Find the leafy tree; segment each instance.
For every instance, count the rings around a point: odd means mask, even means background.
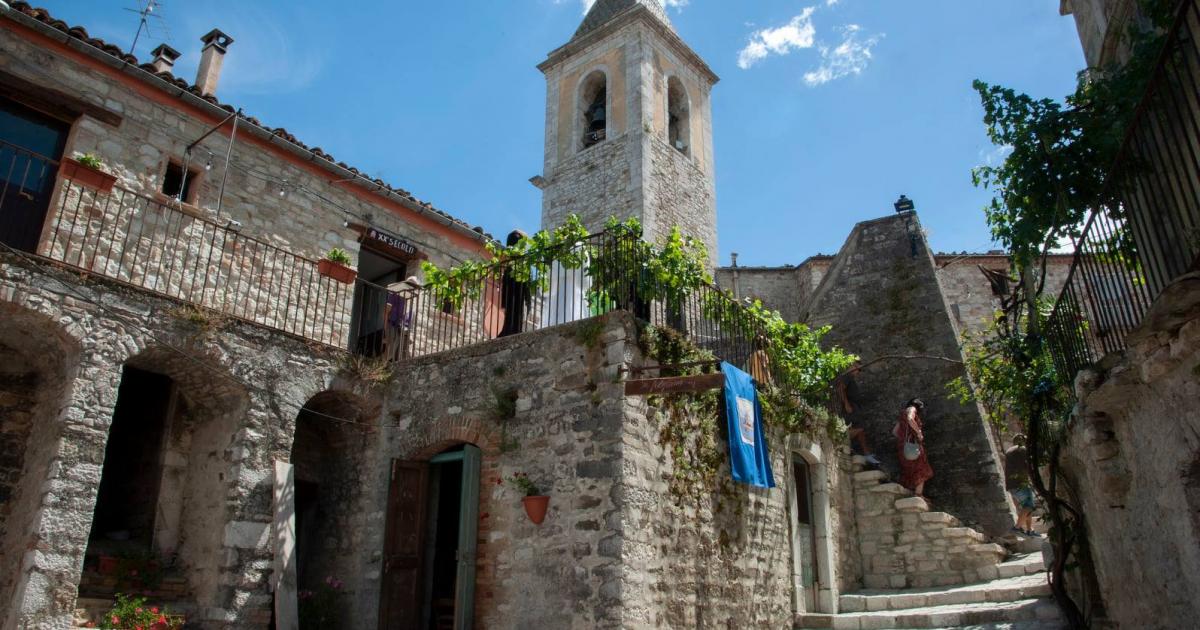
[[[1062,430],[1070,410],[1070,382],[1074,374],[1057,374],[1042,332],[1053,303],[1044,299],[1047,254],[1064,241],[1078,242],[1089,208],[1104,207],[1119,220],[1122,206],[1108,177],[1163,48],[1166,29],[1180,6],[1178,0],[1143,0],[1138,18],[1127,33],[1128,58],[1118,65],[1081,72],[1074,92],[1061,101],[1035,98],[977,80],[973,86],[980,96],[989,140],[1010,151],[1002,164],[980,166],[972,172],[973,182],[995,194],[983,211],[994,237],[1008,249],[1016,278],[1014,293],[1004,299],[1002,310],[984,338],[966,340],[967,367],[977,397],[989,405],[991,415],[1013,415],[1025,426],[1034,485],[1045,502],[1052,521],[1052,542],[1056,549],[1052,580],[1055,595],[1073,627],[1086,627],[1086,619],[1066,591],[1064,571],[1073,553],[1086,561],[1086,539],[1078,507],[1063,499],[1057,487]],[[1135,265],[1130,235],[1118,234],[1112,243],[1116,255]],[[964,382],[949,385],[965,397],[971,393]]]

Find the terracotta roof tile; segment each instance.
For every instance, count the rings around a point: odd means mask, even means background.
[[[189,92],[230,113],[236,112],[236,108],[221,102],[213,96],[202,95],[197,87],[187,81],[167,72],[155,73],[152,64],[140,63],[135,56],[127,54],[118,47],[98,38],[91,37],[83,26],[72,26],[52,16],[46,9],[36,8],[21,0],[9,3],[11,9],[68,35],[131,65],[135,66],[149,74]],[[372,179],[376,185],[447,219],[489,240],[495,239],[478,226],[473,226],[437,208],[430,203],[418,200],[410,192],[390,185],[378,179]],[[255,117],[243,116],[243,120],[295,145],[303,150],[311,152],[318,157],[333,163],[335,158],[319,148],[310,148],[282,127],[272,128],[262,123]],[[337,166],[365,178],[359,169],[338,160]]]

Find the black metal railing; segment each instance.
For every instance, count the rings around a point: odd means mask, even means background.
[[[351,336],[356,352],[396,360],[451,350],[494,339],[564,324],[619,310],[627,310],[645,322],[674,329],[719,358],[743,366],[753,351],[753,341],[761,331],[760,324],[742,307],[714,286],[705,284],[697,288],[679,287],[651,269],[653,255],[636,235],[620,232],[604,232],[539,255],[539,260],[515,259],[490,266],[479,277],[455,292],[461,299],[432,287],[380,286],[361,280],[357,281],[356,316]]]
[[[1152,302],[1173,279],[1196,268],[1200,262],[1200,82],[1200,49],[1196,38],[1200,35],[1200,0],[1185,0],[1169,33],[1145,93],[1130,124],[1124,144],[1106,182],[1104,198],[1119,200],[1093,207],[1077,243],[1072,268],[1047,325],[1047,337],[1058,371],[1068,378],[1109,353],[1124,350],[1128,334],[1140,325]]]
[[[57,188],[57,198],[35,254],[85,272],[209,309],[218,313],[333,346],[346,347],[351,315],[353,286],[319,275],[317,262],[257,238],[241,234],[236,223],[221,224],[179,204],[166,203],[120,187],[100,191],[64,176]]]
[[[0,142],[0,172],[7,173],[0,191],[0,235],[8,246],[73,269],[361,355],[397,360],[432,354],[626,309],[647,323],[672,328],[721,359],[745,366],[762,325],[743,307],[711,284],[684,286],[669,274],[654,272],[655,252],[636,235],[623,231],[600,233],[537,255],[539,259],[516,258],[490,266],[467,286],[458,287],[453,295],[435,289],[403,285],[382,286],[360,279],[349,285],[321,275],[318,262],[243,233],[235,222],[221,223],[194,208],[169,199],[157,199],[114,185],[100,187],[71,171],[60,176],[57,161]]]

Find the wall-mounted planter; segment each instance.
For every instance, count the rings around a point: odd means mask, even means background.
[[[318,270],[319,274],[345,284],[351,284],[356,280],[357,272],[354,268],[326,259],[322,259],[318,261]]]
[[[107,193],[111,192],[117,180],[117,177],[83,164],[72,158],[63,158],[60,168],[60,174],[65,178],[73,181],[83,186],[94,189],[98,192]]]
[[[524,508],[528,516],[533,523],[539,525],[543,522],[548,508],[549,496],[527,496],[522,499]]]

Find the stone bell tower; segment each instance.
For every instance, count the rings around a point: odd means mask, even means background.
[[[570,213],[578,214],[590,229],[600,229],[608,217],[636,217],[642,222],[647,239],[658,239],[677,224],[683,232],[705,243],[714,262],[717,255],[716,219],[710,93],[718,77],[676,33],[659,0],[597,0],[570,41],[552,52],[539,67],[547,79],[547,95],[544,173],[532,180],[543,190],[542,228],[551,228],[563,223]]]

